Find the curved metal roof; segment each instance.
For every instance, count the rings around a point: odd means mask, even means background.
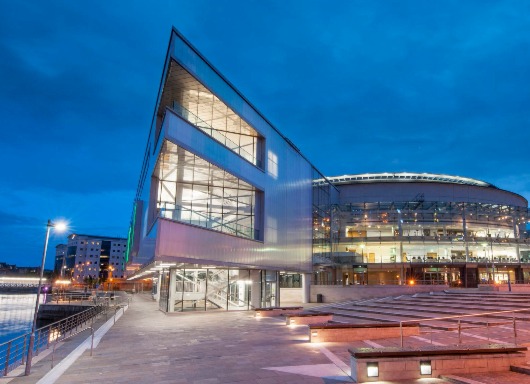
[[[400,173],[370,173],[327,177],[328,181],[335,185],[340,184],[372,183],[385,182],[426,182],[447,183],[469,185],[485,187],[498,188],[493,185],[480,180],[464,177],[439,174],[402,172]],[[317,184],[326,183],[323,179],[313,181]]]

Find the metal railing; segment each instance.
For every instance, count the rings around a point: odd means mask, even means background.
[[[34,345],[33,356],[37,356],[41,352],[49,348],[52,343],[56,343],[53,347],[53,353],[58,342],[74,336],[88,329],[92,330],[92,339],[94,330],[93,325],[95,320],[100,316],[104,314],[108,320],[108,312],[114,308],[114,323],[116,319],[117,310],[129,304],[129,299],[123,297],[111,305],[110,298],[102,298],[98,298],[98,303],[81,312],[40,328],[35,331],[35,341]],[[0,377],[6,375],[16,368],[26,363],[31,332],[27,333],[0,344]],[[53,367],[53,354],[52,356],[52,369]]]
[[[85,293],[79,292],[81,293],[70,293],[54,292],[47,297],[46,303],[67,304],[75,303],[84,304],[96,304],[97,296],[93,296],[90,292]]]
[[[489,344],[492,340],[491,335],[491,328],[498,327],[504,327],[509,324],[512,331],[513,339],[513,344],[517,345],[517,320],[522,321],[530,321],[530,316],[516,318],[516,313],[527,313],[530,315],[530,309],[521,309],[519,310],[512,310],[478,313],[463,315],[455,315],[432,318],[428,318],[412,320],[404,320],[399,322],[400,330],[400,347],[404,348],[403,324],[417,324],[421,326],[430,328],[429,334],[430,338],[430,343],[433,344],[433,334],[439,334],[443,332],[433,332],[434,328],[446,328],[445,332],[453,333],[457,331],[458,337],[457,345],[462,345],[462,330],[473,329],[485,330],[486,337],[478,335],[471,335],[469,336],[481,339],[486,339]],[[439,321],[456,321],[455,325],[451,327],[447,326],[431,325],[424,325],[428,322]],[[482,318],[490,316],[496,317],[499,321],[481,319],[473,321],[472,318]],[[495,340],[495,344],[499,344],[499,340]],[[510,344],[508,341],[506,344]]]
[[[167,219],[183,222],[194,225],[241,237],[252,239],[259,239],[259,230],[252,227],[240,224],[234,221],[228,222],[223,222],[226,218],[207,213],[199,212],[183,206],[161,202],[160,201],[158,209],[158,216]],[[244,219],[250,218],[250,216],[245,216]]]
[[[253,141],[246,143],[243,145],[238,144],[229,139],[227,135],[232,134],[238,135],[238,133],[219,130],[215,128],[210,124],[206,122],[176,102],[174,102],[169,108],[182,118],[212,137],[219,142],[251,163],[261,168],[262,168],[261,159],[256,158],[256,155],[246,150],[243,146],[250,146],[257,153],[257,142],[260,136],[255,136]]]
[[[409,277],[405,280],[394,279],[384,280],[380,279],[376,280],[371,279],[367,281],[366,276],[364,282],[361,280],[345,283],[347,282],[341,280],[337,281],[316,281],[312,282],[312,285],[325,286],[335,286],[354,287],[365,286],[392,285],[409,286],[422,285],[431,285],[452,286],[450,285],[460,286],[454,282],[450,282],[443,280],[431,280],[427,279],[423,280]]]

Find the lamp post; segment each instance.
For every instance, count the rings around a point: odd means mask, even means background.
[[[113,279],[112,277],[114,269],[114,267],[110,266],[108,267],[109,277],[108,289],[110,292],[111,288],[111,284]]]
[[[54,223],[50,220],[48,220],[46,228],[46,232],[43,252],[40,270],[39,282],[38,283],[37,294],[31,332],[27,355],[25,370],[25,376],[29,375],[31,370],[31,364],[35,339],[35,335],[38,313],[43,274],[45,263],[49,237],[50,232],[51,228],[55,228],[59,232],[66,230],[66,223]]]

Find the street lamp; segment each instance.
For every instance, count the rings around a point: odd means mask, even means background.
[[[48,220],[46,228],[46,233],[43,252],[40,270],[40,275],[38,284],[34,315],[32,325],[26,363],[25,372],[26,376],[30,374],[31,368],[31,364],[35,339],[35,335],[38,313],[43,274],[44,269],[45,265],[46,255],[48,244],[49,236],[51,228],[55,228],[56,232],[64,232],[67,228],[66,223],[62,222],[53,223],[51,220]]]
[[[113,279],[112,277],[114,269],[113,265],[108,267],[108,272],[110,272],[109,276],[108,274],[109,279],[108,288],[109,292],[111,289],[111,283]]]

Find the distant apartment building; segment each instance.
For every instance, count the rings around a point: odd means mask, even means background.
[[[28,266],[30,267],[22,266],[18,266],[14,264],[9,264],[5,262],[0,262],[0,275],[4,276],[27,275],[38,275],[40,272],[40,266]],[[45,268],[44,273],[46,275],[51,273],[51,270],[46,270]]]
[[[11,274],[16,273],[16,269],[17,269],[16,265],[9,264],[4,262],[0,262],[0,275],[7,275]]]
[[[68,238],[66,253],[62,267],[64,269],[63,276],[70,277],[77,282],[83,282],[86,278],[97,279],[107,281],[113,278],[123,278],[125,269],[125,255],[127,239],[123,238],[109,237],[79,234],[71,234]]]
[[[54,274],[61,277],[67,276],[71,276],[71,273],[67,274],[68,273],[65,273],[67,268],[66,263],[67,245],[65,244],[59,244],[54,248],[56,249],[55,253]]]

